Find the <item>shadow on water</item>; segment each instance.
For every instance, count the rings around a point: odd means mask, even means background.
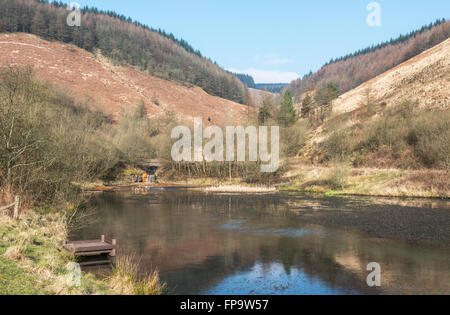
[[[304,211],[336,211],[363,210],[378,203],[394,211],[405,206],[366,198],[316,198],[307,196],[287,194],[255,195],[225,195],[176,190],[172,191],[154,191],[141,195],[124,192],[98,194],[92,201],[102,219],[72,236],[83,239],[97,238],[101,233],[118,239],[121,253],[135,253],[140,259],[144,269],[157,267],[162,278],[175,294],[303,294],[450,293],[448,271],[450,256],[449,250],[409,244],[405,242],[371,237],[361,234],[305,223],[307,216],[298,216]],[[377,289],[369,288],[366,283],[367,265],[371,262],[378,262],[382,267],[382,287]]]

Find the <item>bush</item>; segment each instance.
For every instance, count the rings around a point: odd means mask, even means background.
[[[0,73],[0,180],[3,190],[9,190],[21,194],[27,193],[34,201],[50,203],[73,196],[74,192],[72,182],[90,180],[101,175],[113,166],[117,161],[117,155],[113,146],[109,144],[105,126],[108,119],[104,116],[100,119],[101,115],[93,112],[82,106],[73,106],[75,102],[63,96],[37,80],[29,68],[3,68]]]
[[[431,168],[448,168],[450,164],[450,113],[447,111],[421,111],[415,110],[415,104],[410,102],[405,102],[397,107],[397,109],[387,112],[385,116],[362,129],[363,139],[359,145],[359,149],[374,152],[387,149],[389,154],[396,160],[397,166],[402,167],[412,166],[415,167],[421,166]],[[416,162],[407,162],[408,159],[415,160]]]
[[[407,143],[413,147],[414,156],[426,167],[449,168],[450,166],[450,113],[446,112],[429,112],[422,115],[414,117],[411,123],[406,139]]]
[[[322,143],[322,147],[324,151],[327,160],[339,161],[343,161],[347,159],[352,150],[352,145],[350,141],[350,131],[343,126],[339,124],[335,124],[330,127],[328,138]]]
[[[336,164],[330,169],[326,175],[325,181],[331,188],[336,189],[342,189],[346,187],[349,174],[349,167],[343,164]]]
[[[281,142],[282,156],[285,157],[295,157],[305,145],[307,141],[310,132],[309,125],[306,121],[300,121],[302,122],[297,122],[294,126],[282,129],[280,137]]]
[[[123,111],[113,137],[113,142],[121,153],[121,158],[135,165],[143,160],[153,158],[155,157],[155,151],[153,148],[151,139],[157,134],[157,130],[151,126],[150,119],[149,121],[145,104],[142,102],[134,106],[127,108]]]

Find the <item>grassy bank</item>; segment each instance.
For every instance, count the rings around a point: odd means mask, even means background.
[[[106,284],[90,275],[84,274],[82,280],[82,286],[78,288],[71,287],[67,280],[70,272],[66,270],[66,265],[73,260],[69,253],[65,252],[60,245],[66,237],[67,231],[64,218],[58,214],[45,214],[29,213],[23,215],[18,222],[5,215],[0,215],[0,272],[1,276],[0,287],[0,294],[105,294],[110,292]]]
[[[0,294],[11,295],[33,294],[46,295],[106,295],[123,294],[160,294],[164,292],[164,286],[160,282],[157,272],[145,277],[138,277],[138,268],[134,261],[119,257],[117,266],[112,271],[111,275],[105,278],[97,278],[91,274],[81,273],[81,287],[70,286],[70,271],[65,267],[75,259],[61,247],[62,241],[66,239],[67,231],[65,220],[63,216],[57,213],[49,214],[39,214],[35,212],[30,212],[22,215],[21,220],[14,220],[4,214],[0,214]]]
[[[414,171],[410,170],[384,169],[357,169],[348,167],[345,165],[337,165],[330,167],[298,166],[298,165],[287,173],[288,182],[278,188],[283,191],[299,191],[315,193],[321,193],[329,195],[355,195],[376,196],[399,197],[442,198],[450,198],[450,188],[447,180],[449,175],[448,171],[444,170],[418,170]]]

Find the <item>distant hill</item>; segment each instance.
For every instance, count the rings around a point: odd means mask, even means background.
[[[288,87],[299,102],[303,92],[312,91],[325,85],[332,81],[338,88],[340,93],[344,93],[404,62],[411,58],[444,41],[450,37],[450,22],[443,19],[424,27],[418,30],[381,44],[366,48],[349,55],[331,61],[315,73],[311,73],[302,78],[292,82]]]
[[[265,90],[272,93],[279,93],[290,84],[285,83],[281,83],[271,84],[262,83],[260,84],[256,84],[255,88],[261,90]]]
[[[257,107],[259,107],[263,106],[263,101],[268,97],[274,105],[277,101],[277,94],[273,93],[263,90],[249,88],[249,96],[251,100],[251,104]]]
[[[229,72],[234,75],[246,86],[251,89],[264,90],[271,93],[280,93],[283,89],[289,85],[288,83],[274,83],[276,84],[268,83],[262,83],[256,84],[253,77],[251,75],[245,74],[233,73]]]
[[[82,8],[81,27],[71,27],[67,25],[66,20],[68,13],[66,4],[59,2],[50,4],[46,1],[38,0],[0,0],[0,32],[23,32],[33,34],[47,40],[73,44],[88,51],[93,52],[99,49],[103,55],[119,64],[136,66],[154,76],[165,79],[196,85],[204,89],[207,93],[240,103],[244,103],[246,94],[245,87],[239,80],[193,49],[186,41],[177,39],[172,35],[160,30],[155,30],[116,13],[112,12],[105,12],[92,8]]]

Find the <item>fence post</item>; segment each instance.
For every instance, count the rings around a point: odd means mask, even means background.
[[[19,196],[15,196],[15,203],[13,217],[14,219],[18,219],[19,217],[19,209],[20,201]]]
[[[116,255],[117,241],[118,240],[114,239],[112,241],[113,248],[114,247],[110,255],[111,257],[115,257]]]

